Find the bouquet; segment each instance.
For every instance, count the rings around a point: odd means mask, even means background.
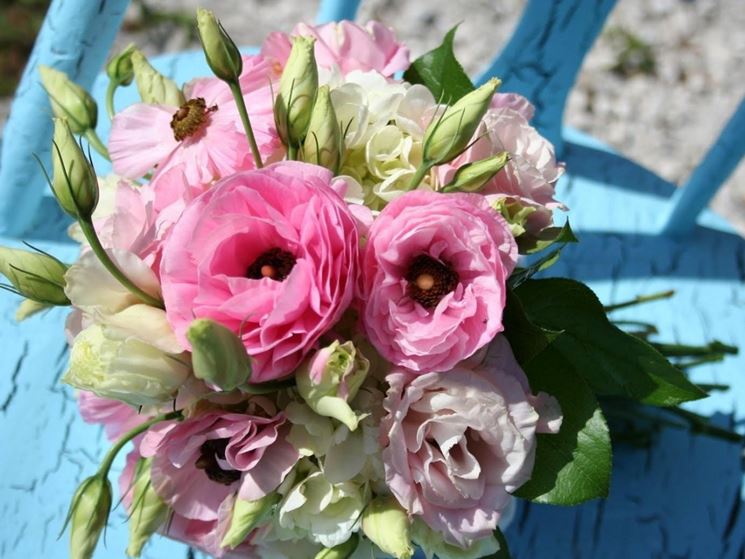
[[[566,211],[553,189],[563,170],[550,143],[530,125],[534,107],[520,95],[498,92],[498,78],[475,88],[453,55],[454,29],[437,48],[411,62],[408,50],[385,25],[342,22],[269,34],[258,55],[242,55],[211,12],[199,10],[196,22],[212,77],[201,77],[181,86],[158,72],[134,46],[110,60],[107,106],[112,125],[107,147],[96,135],[97,106],[89,94],[56,69],[40,68],[55,116],[50,185],[61,208],[75,220],[69,233],[82,244],[79,260],[69,265],[39,250],[1,249],[0,269],[23,298],[19,319],[56,304],[72,306],[65,330],[72,347],[64,382],[77,389],[82,418],[103,425],[113,444],[97,471],[78,486],[68,513],[72,558],[91,558],[112,507],[111,467],[119,453],[130,447],[118,488],[129,518],[129,556],[136,557],[156,532],[222,558],[411,558],[415,552],[446,559],[509,557],[502,531],[517,499],[567,505],[607,495],[611,466],[610,432],[599,400],[671,407],[707,395],[640,334],[621,331],[588,287],[572,279],[532,277],[555,262],[565,244],[576,242],[568,223],[554,225],[556,210]],[[78,136],[111,160],[114,175],[98,178]],[[115,113],[113,99],[118,87],[135,83],[142,101]]]

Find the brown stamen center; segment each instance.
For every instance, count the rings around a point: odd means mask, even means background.
[[[203,127],[207,120],[207,116],[218,109],[217,105],[207,107],[204,99],[200,97],[186,101],[173,116],[170,125],[173,131],[176,141],[181,141],[197,133]]]
[[[267,277],[273,280],[279,281],[283,281],[290,273],[295,264],[296,260],[293,254],[277,247],[268,250],[261,254],[247,269],[246,276],[251,279],[261,279]]]
[[[200,450],[200,455],[195,464],[196,468],[203,470],[210,480],[227,486],[232,484],[241,478],[241,472],[236,470],[223,470],[216,459],[225,460],[225,452],[229,439],[214,439],[208,440],[201,445]]]
[[[408,294],[416,301],[426,309],[434,308],[446,294],[454,290],[459,281],[459,276],[449,263],[440,261],[428,255],[424,254],[414,258],[410,264],[405,278],[408,282]]]

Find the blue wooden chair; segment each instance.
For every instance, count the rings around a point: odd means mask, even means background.
[[[503,90],[524,93],[537,105],[536,125],[559,147],[569,173],[559,186],[559,197],[572,208],[571,221],[582,242],[566,251],[550,274],[572,276],[589,283],[606,303],[624,300],[639,294],[674,288],[678,297],[621,312],[618,317],[655,322],[665,340],[698,344],[714,338],[745,348],[745,243],[724,220],[703,209],[745,152],[745,101],[685,186],[680,190],[589,136],[561,126],[563,107],[583,58],[602,27],[615,0],[530,0],[512,40],[479,80],[495,74],[504,80]],[[506,534],[515,558],[650,558],[654,557],[733,558],[745,555],[745,516],[742,512],[742,449],[739,445],[667,428],[649,450],[617,446],[610,498],[572,509],[522,504]],[[3,348],[0,379],[0,558],[67,558],[67,539],[56,540],[74,486],[93,471],[107,444],[102,433],[79,420],[71,391],[57,382],[68,358],[62,332],[65,310],[53,310],[17,326],[13,318],[17,299],[0,296],[0,334]],[[48,154],[50,133],[49,106],[36,76],[39,62],[59,67],[102,99],[107,79],[97,75],[128,1],[54,0],[20,87],[4,135],[0,165],[0,244],[17,244],[24,238],[70,262],[78,250],[64,235],[66,222],[48,195],[30,153]],[[740,428],[745,412],[745,354],[722,363],[696,369],[696,381],[729,384],[731,389],[689,406],[728,427]],[[179,82],[209,72],[200,52],[160,57],[155,65]],[[114,515],[96,558],[121,557],[127,541],[121,508]],[[324,0],[317,20],[353,19],[359,1]],[[144,552],[147,559],[190,557],[185,546],[158,537]],[[98,132],[106,138],[108,122],[102,117]],[[120,95],[121,106],[135,99]],[[96,161],[99,171],[107,169],[103,161]]]

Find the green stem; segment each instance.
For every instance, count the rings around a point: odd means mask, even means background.
[[[738,354],[738,347],[731,346],[715,340],[705,345],[667,344],[669,343],[652,343],[651,345],[666,356],[707,356],[713,354]]]
[[[183,413],[179,410],[157,416],[139,425],[126,433],[121,437],[117,441],[109,450],[106,454],[98,470],[98,475],[104,477],[108,476],[109,471],[113,462],[117,455],[126,444],[134,438],[147,430],[154,425],[160,422],[172,420],[179,420],[183,418]]]
[[[675,293],[674,289],[648,295],[640,295],[631,300],[620,303],[605,306],[604,308],[607,313],[620,309],[645,303],[672,297]]]
[[[115,113],[114,100],[114,96],[115,92],[119,85],[115,80],[110,79],[107,87],[105,99],[106,108],[109,119],[113,120]]]
[[[244,129],[246,133],[251,151],[257,168],[262,168],[263,164],[257,143],[256,142],[243,96],[240,87],[239,83],[237,80],[233,82],[227,82],[235,99],[236,103]]]
[[[674,363],[675,366],[681,369],[688,369],[710,363],[719,362],[724,361],[725,355],[721,353],[715,353],[686,361]]]
[[[414,190],[419,186],[426,175],[431,169],[433,167],[433,163],[423,162],[417,169],[413,177],[408,186],[407,190]]]
[[[133,283],[118,267],[111,259],[99,239],[91,221],[84,219],[79,219],[79,223],[82,231],[89,243],[92,250],[106,269],[126,288],[145,303],[152,306],[160,308],[164,308],[163,302],[144,291]]]
[[[297,160],[298,149],[296,145],[290,144],[287,149],[288,149],[287,154],[288,160],[293,160],[291,161]]]
[[[85,133],[85,137],[93,148],[100,154],[108,160],[110,160],[110,156],[108,151],[106,147],[100,138],[97,134],[94,129],[88,129]]]
[[[703,416],[678,407],[673,407],[669,408],[664,408],[667,412],[677,416],[687,422],[692,431],[734,442],[741,442],[744,438],[736,432],[712,424],[710,420]]]

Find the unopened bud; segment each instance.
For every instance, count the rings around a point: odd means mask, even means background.
[[[296,35],[293,39],[292,49],[281,77],[274,109],[275,122],[280,138],[285,145],[299,146],[305,137],[309,124],[318,89],[318,71],[314,53],[314,38]]]
[[[260,524],[267,516],[274,505],[278,503],[280,496],[275,493],[271,493],[258,500],[252,501],[248,501],[236,498],[233,507],[231,515],[230,525],[226,534],[219,545],[223,548],[228,548],[233,549],[240,545],[248,536],[254,528]]]
[[[501,82],[497,78],[492,78],[482,86],[466,95],[445,109],[444,113],[430,124],[425,132],[423,158],[424,162],[433,165],[437,165],[449,162],[465,150],[472,138],[477,128],[488,108],[494,93]]]
[[[150,472],[152,458],[145,459],[141,458],[137,464],[134,484],[132,490],[132,500],[129,518],[129,540],[126,552],[129,557],[140,557],[143,548],[148,539],[167,521],[169,514],[169,509],[165,502],[158,496],[151,483]]]
[[[166,105],[174,107],[180,107],[185,104],[186,100],[181,90],[174,81],[162,75],[151,65],[143,54],[139,50],[135,49],[130,55],[133,68],[135,82],[142,101],[148,104],[157,104]]]
[[[238,48],[217,19],[212,11],[199,8],[197,12],[197,25],[200,38],[207,62],[215,76],[226,82],[237,82],[242,72],[242,58]]]
[[[111,508],[112,500],[112,490],[111,485],[107,478],[99,475],[95,475],[83,481],[74,495],[65,524],[69,522],[71,526],[70,543],[70,559],[88,559],[92,557],[101,533],[107,523]]]
[[[326,548],[320,551],[315,555],[314,559],[347,559],[355,552],[359,544],[359,537],[357,533],[354,533],[347,541],[332,548]]]
[[[53,306],[30,299],[24,299],[19,305],[15,314],[15,319],[17,322],[21,322],[30,317],[36,314],[52,307]]]
[[[50,255],[40,252],[36,252],[0,247],[0,271],[10,282],[17,292],[28,299],[43,305],[69,305],[70,301],[64,293],[65,282],[64,275],[69,267]]]
[[[131,57],[136,49],[134,44],[129,44],[126,48],[116,55],[107,63],[106,70],[107,75],[111,80],[117,84],[125,86],[130,85],[134,78],[134,72]]]
[[[469,163],[459,168],[451,181],[443,187],[443,192],[477,192],[482,188],[506,165],[509,160],[509,154],[506,152],[502,152],[491,157],[481,160]]]
[[[54,127],[52,157],[53,177],[51,183],[52,190],[61,208],[72,217],[89,219],[97,206],[99,193],[97,177],[91,164],[76,141],[66,120],[55,118]]]
[[[192,364],[195,376],[225,391],[230,391],[246,383],[251,375],[251,364],[245,348],[240,339],[232,330],[214,321],[207,319],[196,319],[191,324],[187,332],[187,337],[192,346]]]
[[[49,96],[53,113],[56,117],[66,119],[69,123],[71,130],[76,134],[83,134],[90,129],[95,129],[97,121],[97,103],[86,90],[72,81],[65,73],[45,65],[39,65],[39,71],[43,86]]]
[[[362,517],[362,528],[365,535],[384,552],[389,554],[398,559],[410,559],[414,553],[410,539],[410,523],[406,513],[393,496],[378,496],[367,505]]]
[[[319,88],[316,100],[313,109],[303,149],[303,161],[325,167],[331,170],[335,173],[338,169],[341,157],[341,147],[342,143],[341,132],[334,108],[331,102],[329,86],[325,85]]]

